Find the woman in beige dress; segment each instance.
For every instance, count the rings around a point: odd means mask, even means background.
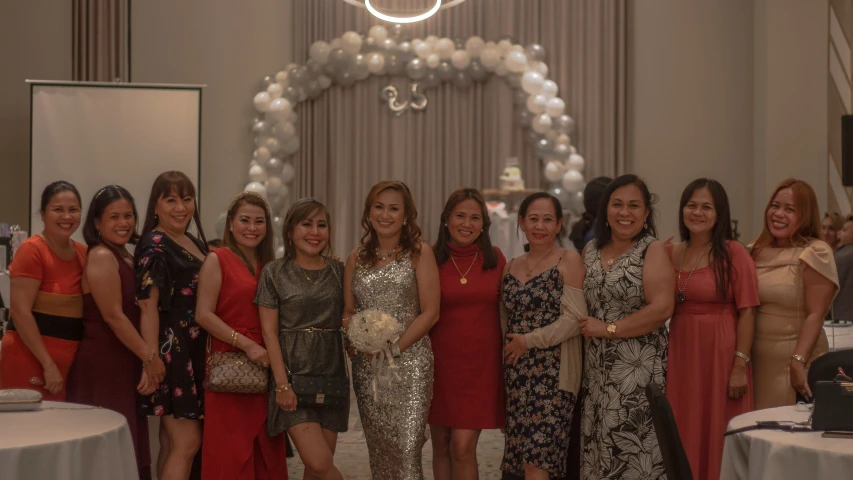
[[[838,278],[831,247],[822,240],[821,220],[814,190],[805,182],[789,178],[778,185],[765,209],[765,220],[762,232],[751,248],[757,270],[760,305],[755,324],[755,337],[753,348],[755,408],[760,409],[796,404],[798,395],[809,398],[812,394],[807,383],[807,369],[813,360],[828,351],[828,343],[823,328],[823,320],[838,289]]]

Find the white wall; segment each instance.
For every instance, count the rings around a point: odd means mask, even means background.
[[[133,82],[178,83],[206,84],[202,97],[202,142],[201,209],[203,226],[208,239],[216,237],[214,227],[217,217],[225,211],[231,198],[245,186],[253,139],[249,131],[254,112],[252,101],[263,76],[271,74],[290,62],[292,46],[291,34],[292,0],[260,0],[244,1],[222,0],[146,0],[131,2],[131,78]]]

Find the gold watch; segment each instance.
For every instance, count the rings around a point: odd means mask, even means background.
[[[609,337],[611,338],[615,337],[617,329],[617,327],[615,323],[610,323],[612,324],[608,324],[606,331],[607,331]]]
[[[285,383],[281,385],[280,385],[275,388],[275,392],[278,393],[289,390],[290,389],[290,385],[289,383]]]

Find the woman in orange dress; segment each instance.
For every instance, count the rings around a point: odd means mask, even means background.
[[[244,351],[250,360],[266,368],[270,362],[263,339],[258,309],[253,305],[261,269],[274,258],[273,236],[267,232],[271,219],[269,207],[264,199],[255,193],[244,192],[237,195],[228,208],[222,248],[213,249],[206,258],[200,272],[198,301],[196,309],[197,322],[212,335],[209,356],[219,352]],[[203,435],[202,475],[205,480],[259,480],[287,478],[284,437],[280,435],[272,437],[267,434],[265,424],[268,414],[267,393],[227,393],[207,391],[205,398],[205,425]]]
[[[831,247],[823,241],[817,200],[813,190],[805,181],[788,179],[778,185],[765,208],[764,225],[762,232],[752,246],[752,255],[757,267],[760,306],[756,317],[753,350],[753,368],[755,392],[755,409],[761,409],[795,404],[798,397],[811,397],[806,370],[813,360],[828,351],[828,342],[822,327],[825,316],[838,289],[838,277]]]
[[[70,238],[79,226],[81,217],[81,201],[77,189],[69,182],[59,181],[47,186],[42,193],[40,211],[44,227],[42,233],[29,238],[19,247],[10,266],[11,286],[11,315],[6,334],[3,338],[0,359],[0,388],[27,388],[39,391],[45,400],[64,401],[66,397],[68,374],[83,336],[83,309],[81,280],[86,247]]]
[[[682,441],[694,475],[698,479],[719,479],[723,448],[723,436],[730,420],[735,416],[751,411],[753,404],[750,373],[748,366],[753,336],[755,309],[759,303],[755,265],[746,249],[733,238],[728,198],[724,189],[717,181],[703,178],[691,182],[683,192],[680,204],[679,227],[682,242],[667,246],[677,278],[675,310],[670,324],[669,357],[666,394],[670,401]]]

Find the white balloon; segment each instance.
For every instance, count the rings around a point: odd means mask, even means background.
[[[397,44],[395,40],[388,38],[381,43],[382,48],[388,51],[395,51],[397,48]]]
[[[266,188],[262,183],[253,181],[246,185],[243,191],[253,192],[258,194],[264,197],[266,197],[267,192]]]
[[[293,166],[290,162],[286,162],[283,166],[281,176],[282,181],[286,183],[290,183],[295,177],[295,170]]]
[[[267,179],[267,175],[263,168],[259,165],[254,165],[249,170],[249,179],[253,182],[262,182]]]
[[[288,86],[288,75],[286,71],[282,70],[282,71],[277,72],[275,76],[276,83],[277,83],[281,84],[283,88],[284,87]]]
[[[494,47],[486,47],[481,53],[480,58],[483,65],[486,69],[490,71],[494,71],[501,63],[501,59],[500,52]]]
[[[531,126],[534,131],[541,134],[545,134],[550,128],[552,123],[551,117],[547,113],[543,113],[537,117],[531,122]]]
[[[504,77],[509,74],[509,71],[503,63],[501,63],[494,69],[494,73],[498,76],[500,77]]]
[[[330,52],[332,50],[329,44],[325,41],[319,40],[312,44],[309,50],[309,57],[317,62],[322,65],[325,65],[328,61]]]
[[[568,146],[571,144],[571,140],[569,136],[566,134],[560,134],[557,138],[555,142],[556,145],[563,145]]]
[[[272,101],[271,95],[266,91],[257,94],[254,98],[254,104],[256,109],[260,112],[268,112],[270,107],[271,99]]]
[[[270,95],[271,99],[279,98],[282,94],[284,89],[281,83],[271,83],[267,89],[267,91]]]
[[[268,192],[278,192],[283,185],[282,179],[276,176],[270,176],[266,181],[265,186]]]
[[[525,70],[527,63],[527,58],[525,53],[521,51],[514,51],[509,52],[506,56],[505,60],[505,64],[507,68],[510,72],[517,73],[523,72]]]
[[[485,44],[482,38],[475,36],[473,36],[466,41],[465,45],[465,49],[471,58],[478,58],[485,48]]]
[[[299,149],[300,145],[299,137],[294,137],[287,143],[282,147],[282,151],[283,151],[285,155],[292,155],[296,153]]]
[[[546,107],[546,113],[552,117],[557,117],[563,114],[565,107],[565,102],[558,97],[548,99]]]
[[[285,252],[284,246],[278,246],[276,249],[275,254],[277,259],[279,259],[283,257]]]
[[[434,35],[428,35],[424,40],[425,43],[429,44],[431,48],[435,46],[439,40],[439,37],[438,37]]]
[[[455,44],[451,39],[447,38],[442,38],[436,42],[435,46],[435,50],[438,54],[442,60],[446,60],[450,59],[455,49]]]
[[[547,100],[541,93],[536,95],[532,95],[528,98],[527,103],[527,109],[532,113],[536,115],[540,115],[544,113],[547,106]]]
[[[286,121],[293,109],[291,104],[286,98],[276,98],[269,103],[267,113],[267,117],[281,123]]]
[[[451,58],[451,62],[455,68],[459,70],[463,70],[467,69],[471,62],[471,57],[469,53],[465,50],[457,50],[452,54]]]
[[[375,39],[379,43],[383,42],[384,40],[388,38],[388,30],[384,26],[380,25],[376,25],[371,27],[368,33],[368,36]]]
[[[294,124],[287,122],[277,123],[273,128],[273,132],[281,142],[286,142],[296,135],[296,130]]]
[[[357,32],[349,31],[345,33],[341,36],[342,44],[342,49],[346,52],[352,54],[358,53],[361,49],[363,42],[362,37]]]
[[[322,76],[318,77],[318,81],[320,85],[324,90],[327,89],[332,85],[332,81],[329,77],[325,75],[320,75]]]
[[[580,155],[575,153],[571,154],[567,162],[566,161],[566,166],[569,170],[573,170],[580,171],[584,169],[585,163],[585,159]]]
[[[551,160],[546,164],[545,169],[545,176],[548,181],[555,182],[560,181],[563,177],[565,170],[562,164],[557,161]]]
[[[262,146],[266,147],[272,154],[276,153],[281,147],[281,142],[277,138],[271,137],[266,137]]]
[[[433,69],[437,67],[440,63],[441,60],[438,54],[434,53],[429,55],[426,59],[426,63],[429,68]]]
[[[543,77],[547,77],[549,72],[549,68],[547,64],[543,62],[537,62],[536,67],[537,71],[543,75]]]
[[[429,55],[432,54],[432,46],[426,42],[422,42],[415,46],[415,53],[420,59],[426,60]]]
[[[502,57],[505,57],[511,50],[513,45],[510,40],[505,39],[500,41],[499,41],[497,45]]]
[[[522,45],[518,44],[514,44],[510,50],[511,51],[525,52],[525,48]]]
[[[544,79],[542,75],[537,72],[533,71],[528,71],[523,74],[521,81],[521,85],[523,90],[527,93],[531,95],[535,95],[539,93],[541,89]]]
[[[338,38],[335,38],[329,42],[331,50],[333,50],[337,48],[342,48],[343,46],[343,41],[340,37],[336,37]]]
[[[385,56],[378,52],[374,52],[368,55],[368,69],[372,74],[377,75],[381,75],[385,73]]]
[[[573,193],[582,190],[584,186],[584,180],[583,175],[579,172],[575,170],[568,170],[564,175],[562,181],[563,187],[568,191]]]
[[[552,98],[556,96],[558,92],[558,87],[556,83],[552,80],[548,79],[543,81],[541,88],[540,93],[544,95],[548,98]]]
[[[259,162],[265,162],[271,158],[271,153],[267,147],[263,146],[259,146],[253,153],[253,158]]]
[[[411,42],[404,41],[399,43],[398,46],[397,50],[402,53],[407,53],[411,52],[413,47]]]

